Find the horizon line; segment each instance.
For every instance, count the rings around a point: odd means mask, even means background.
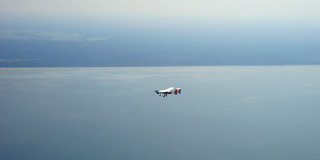
[[[277,64],[279,65],[192,65],[174,66],[119,66],[93,67],[83,67],[85,66],[79,67],[39,67],[0,67],[0,70],[9,69],[96,69],[121,68],[176,68],[181,67],[185,68],[190,67],[253,67],[262,66],[266,67],[287,66],[320,66],[320,64],[285,64],[281,65]]]

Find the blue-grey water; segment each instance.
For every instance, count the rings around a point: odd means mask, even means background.
[[[59,159],[149,160],[215,160],[299,160],[303,159],[314,160],[320,159],[320,104],[320,66],[230,66],[228,67],[174,67],[152,68],[61,68],[43,69],[0,69],[0,159],[10,160]],[[170,95],[166,98],[160,97],[154,93],[155,89],[171,87],[182,87],[182,95]]]

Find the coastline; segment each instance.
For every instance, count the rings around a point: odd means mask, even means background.
[[[261,67],[281,67],[298,66],[302,66],[300,67],[309,66],[320,66],[319,64],[287,64],[283,65],[204,65],[186,66],[188,65],[184,66],[122,66],[104,67],[0,67],[0,70],[21,69],[21,70],[26,69],[106,69],[123,68],[191,68],[195,67],[199,68],[204,67]]]

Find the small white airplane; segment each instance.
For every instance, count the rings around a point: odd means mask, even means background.
[[[165,89],[162,90],[158,89],[154,91],[158,94],[159,94],[160,97],[162,93],[163,95],[163,97],[167,97],[168,94],[174,94],[172,93],[176,94],[174,95],[181,94],[181,88],[177,88],[172,87]]]

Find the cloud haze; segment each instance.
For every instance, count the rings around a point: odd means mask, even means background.
[[[81,34],[71,33],[59,31],[43,31],[27,30],[7,29],[0,29],[0,39],[14,40],[18,40],[37,41],[102,41],[108,39],[105,37],[86,37],[85,35]]]
[[[127,0],[118,1],[104,0],[70,0],[66,1],[58,0],[3,0],[0,9],[0,66],[132,66],[163,66],[186,65],[272,65],[295,64],[319,64],[320,54],[319,40],[320,34],[319,28],[320,24],[320,1],[312,0],[226,0],[222,1],[212,0]],[[20,61],[25,59],[33,61]]]
[[[299,18],[314,19],[320,16],[320,1],[316,0],[284,0],[280,1],[276,0],[207,0],[140,0],[124,0],[120,1],[108,0],[70,0],[66,1],[62,0],[57,0],[53,1],[49,0],[3,0],[0,9],[2,14],[28,14],[69,15],[142,15],[165,16],[195,16],[218,17],[249,18]]]

